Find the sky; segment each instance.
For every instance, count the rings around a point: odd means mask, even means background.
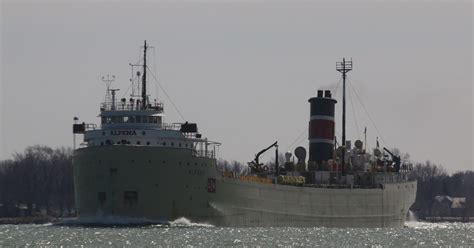
[[[113,86],[122,89],[117,95],[125,94],[131,73],[129,63],[137,62],[141,45],[145,39],[155,48],[149,53],[150,69],[155,72],[161,85],[187,121],[198,123],[199,131],[208,138],[222,143],[218,153],[220,158],[245,162],[251,161],[258,151],[278,140],[280,152],[292,151],[298,146],[308,147],[309,98],[315,96],[318,89],[331,89],[338,100],[336,121],[337,135],[341,135],[341,76],[334,66],[345,57],[354,61],[353,69],[348,75],[347,138],[353,140],[364,139],[363,131],[366,126],[368,147],[374,147],[377,136],[382,145],[409,153],[412,160],[422,162],[429,160],[446,168],[448,172],[473,169],[473,5],[471,1],[331,1],[25,1],[2,0],[0,6],[1,50],[0,159],[6,159],[30,145],[72,146],[72,124],[74,115],[88,123],[98,123],[99,105],[105,95],[105,86],[100,77],[109,74],[117,76]],[[177,110],[153,79],[147,88],[165,104],[166,122],[182,122]],[[274,153],[270,152],[260,160],[269,161]]]

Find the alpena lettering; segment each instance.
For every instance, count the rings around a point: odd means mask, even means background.
[[[110,135],[136,135],[136,131],[134,130],[111,130],[110,133]]]

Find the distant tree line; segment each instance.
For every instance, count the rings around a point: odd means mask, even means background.
[[[235,161],[228,161],[224,159],[221,158],[217,160],[217,169],[221,172],[234,172],[237,176],[240,175],[246,175],[248,172],[249,171],[248,166],[240,162],[233,160]]]
[[[417,191],[416,200],[414,204],[411,208],[412,211],[416,212],[417,216],[423,219],[426,217],[431,216],[431,207],[436,196],[447,195],[451,197],[465,197],[466,199],[465,207],[467,215],[474,216],[474,171],[457,172],[451,175],[450,176],[442,166],[434,164],[429,161],[415,164],[414,169],[414,174],[417,179]]]
[[[23,153],[15,153],[12,159],[8,160],[0,161],[0,215],[7,216],[13,216],[18,215],[18,211],[23,211],[22,215],[29,216],[42,212],[50,216],[57,216],[72,215],[74,208],[74,192],[73,179],[72,156],[72,149],[68,148],[59,148],[55,149],[45,146],[37,145],[26,148]]]

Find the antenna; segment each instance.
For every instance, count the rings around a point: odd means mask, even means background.
[[[346,89],[345,85],[346,73],[352,70],[352,58],[350,61],[346,61],[344,57],[342,62],[337,62],[336,65],[336,70],[342,73],[343,81],[343,105],[342,126],[342,146],[344,146],[345,147],[346,143],[346,130],[345,126],[346,122]],[[344,151],[342,157],[342,174],[345,175],[345,148]]]
[[[146,60],[147,44],[145,39],[144,44],[144,56],[143,60],[144,60],[143,64],[143,68],[142,85],[142,107],[143,111],[146,107],[147,105],[146,85]]]

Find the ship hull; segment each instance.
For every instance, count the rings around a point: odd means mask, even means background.
[[[120,146],[119,145],[81,148],[75,151],[73,162],[74,166],[75,192],[76,205],[79,219],[94,220],[111,217],[144,219],[159,222],[168,222],[183,217],[196,222],[206,223],[218,226],[284,226],[307,227],[319,226],[332,227],[400,227],[404,225],[404,220],[409,208],[414,203],[416,192],[416,181],[382,184],[380,188],[362,189],[346,189],[302,187],[244,181],[232,178],[222,177],[216,166],[215,159],[194,156],[187,150],[157,147],[133,146]]]

